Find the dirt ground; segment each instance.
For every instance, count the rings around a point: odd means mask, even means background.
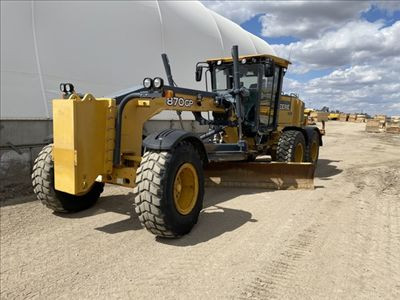
[[[365,124],[328,122],[315,181],[316,189],[304,191],[273,191],[234,189],[207,189],[205,199],[205,207],[195,228],[189,235],[177,240],[157,239],[142,228],[134,211],[131,190],[108,186],[96,207],[80,213],[60,216],[52,213],[30,195],[2,202],[1,211],[1,299],[27,298],[102,299],[118,298],[123,299],[222,299],[226,298],[253,299],[277,298],[282,299],[400,299],[400,135],[364,133]]]

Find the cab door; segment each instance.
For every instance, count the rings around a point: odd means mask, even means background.
[[[279,101],[279,97],[281,88],[282,68],[275,65],[273,76],[267,77],[263,73],[260,88],[259,116],[259,130],[264,133],[275,129],[277,125],[277,120],[278,116],[277,113]]]

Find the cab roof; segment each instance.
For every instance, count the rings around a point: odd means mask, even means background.
[[[271,59],[277,64],[285,68],[287,68],[290,63],[291,65],[291,62],[287,60],[273,55],[267,54],[259,54],[257,55],[247,55],[239,56],[239,60],[245,59],[258,58],[267,58]],[[208,58],[207,63],[216,63],[217,61],[221,61],[224,63],[228,63],[233,61],[233,58],[231,57],[225,57],[223,58],[215,58],[209,59]]]

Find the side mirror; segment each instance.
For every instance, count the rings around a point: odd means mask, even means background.
[[[204,69],[200,66],[196,66],[195,77],[196,81],[199,82],[201,81],[202,77],[202,72],[203,74],[202,69]]]
[[[265,64],[264,67],[264,76],[267,77],[273,77],[275,73],[275,65],[272,63],[268,63],[270,64]]]

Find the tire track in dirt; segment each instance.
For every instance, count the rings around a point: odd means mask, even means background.
[[[383,297],[389,299],[400,299],[400,257],[399,196],[400,189],[398,185],[400,170],[397,166],[368,168],[364,166],[348,171],[347,177],[352,178],[357,189],[352,195],[353,201],[356,201],[355,212],[350,234],[354,237],[344,249],[349,249],[347,255],[352,255],[353,259],[349,263],[348,267],[352,281],[357,282],[358,289],[354,290],[354,296],[361,297]]]
[[[288,295],[282,293],[291,280],[296,271],[298,263],[304,258],[312,247],[314,242],[317,238],[319,230],[322,225],[318,223],[313,223],[297,235],[285,248],[276,259],[257,272],[255,277],[251,283],[244,288],[239,298],[242,299],[250,299],[282,298]]]
[[[305,262],[310,259],[307,254],[314,255],[313,250],[324,238],[322,232],[328,234],[335,232],[338,222],[344,222],[342,214],[349,214],[351,226],[344,228],[344,231],[335,233],[339,238],[335,247],[340,251],[330,253],[333,257],[337,257],[334,264],[345,272],[342,274],[334,269],[335,274],[329,277],[337,284],[325,291],[320,291],[321,296],[333,295],[339,293],[341,289],[337,290],[334,286],[341,286],[349,292],[346,297],[352,294],[356,297],[387,297],[395,299],[399,299],[400,265],[400,257],[399,228],[398,201],[399,188],[395,183],[400,170],[396,168],[368,168],[364,173],[356,166],[344,175],[357,187],[348,196],[344,202],[339,200],[342,196],[340,191],[336,194],[324,194],[324,201],[319,209],[315,209],[310,217],[314,222],[299,233],[287,245],[277,258],[265,264],[263,268],[257,272],[251,283],[244,288],[240,295],[240,299],[296,298],[294,285],[297,282]],[[312,284],[319,284],[320,278],[314,278]]]

